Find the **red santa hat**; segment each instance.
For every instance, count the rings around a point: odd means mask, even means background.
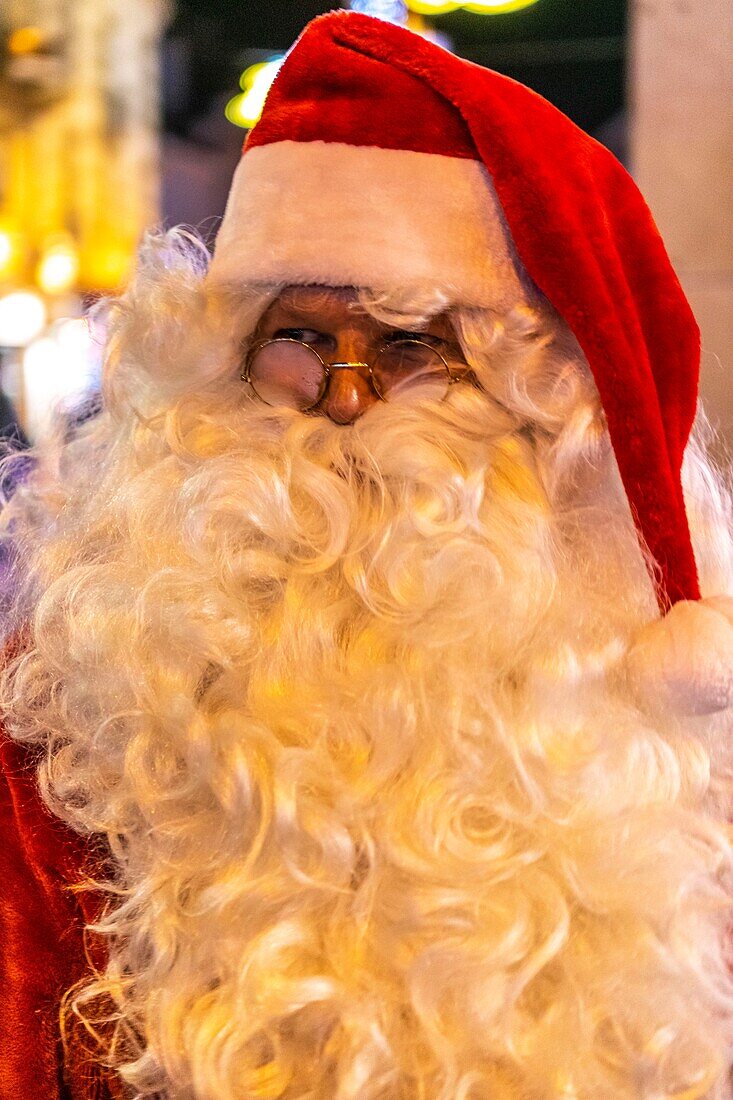
[[[288,55],[269,94],[262,118],[247,139],[217,242],[210,278],[227,285],[248,282],[369,286],[443,286],[457,304],[482,305],[501,310],[545,296],[569,325],[587,358],[600,395],[620,473],[641,541],[653,557],[657,596],[663,612],[679,601],[700,599],[698,580],[681,485],[681,464],[696,408],[700,350],[698,328],[645,202],[630,176],[612,155],[539,95],[506,77],[470,63],[404,29],[361,14],[335,11],[312,21]]]

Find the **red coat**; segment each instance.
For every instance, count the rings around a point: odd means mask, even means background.
[[[113,1100],[124,1093],[85,1053],[80,1043],[73,1038],[65,1056],[60,1039],[59,1012],[61,996],[87,971],[82,932],[85,919],[92,919],[93,901],[89,894],[73,894],[68,887],[81,881],[88,851],[84,841],[51,815],[41,801],[36,782],[36,757],[26,749],[0,733],[0,1010],[0,1100]]]

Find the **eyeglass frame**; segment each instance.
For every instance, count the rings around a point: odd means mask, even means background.
[[[365,362],[347,362],[335,361],[331,363],[326,362],[317,350],[307,342],[289,337],[271,337],[256,343],[249,348],[240,375],[240,380],[247,383],[257,398],[270,407],[274,407],[259,394],[251,380],[251,366],[255,357],[263,348],[272,344],[297,344],[306,348],[316,356],[323,368],[323,383],[317,398],[313,403],[298,410],[303,413],[309,413],[319,405],[326,395],[332,376],[332,371],[362,367],[367,369],[370,386],[380,401],[388,401],[387,397],[382,394],[375,383],[373,365]],[[435,347],[425,341],[409,339],[404,339],[381,345],[374,358],[376,359],[388,348],[396,344],[425,347],[436,355],[442,362],[448,377],[448,390],[453,385],[465,380],[466,376],[473,373],[467,363],[467,371],[457,376],[453,373],[444,355]],[[445,400],[447,394],[440,400]]]

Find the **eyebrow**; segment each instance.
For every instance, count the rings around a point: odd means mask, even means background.
[[[272,312],[275,313],[277,312],[298,317],[303,317],[312,316],[314,312],[320,312],[319,307],[284,303],[279,302],[275,304]]]
[[[263,318],[260,324],[275,324],[287,327],[287,321],[307,321],[313,324],[322,324],[326,326],[332,321],[331,312],[343,304],[326,296],[309,304],[300,304],[279,299],[271,305],[272,312],[267,319]],[[407,331],[420,332],[430,336],[434,318],[428,318],[423,324],[393,325],[388,322],[382,322],[373,317],[359,304],[358,300],[351,300],[350,305],[350,313],[352,305],[354,314],[367,320],[373,326],[376,333],[387,333],[391,331]],[[459,348],[459,342],[451,325],[448,335],[439,337],[449,343],[453,342]]]
[[[271,313],[267,323],[274,319],[289,318],[304,320],[329,322],[336,316],[341,317],[342,304],[335,302],[315,302],[311,304],[301,304],[278,301],[271,308]],[[363,317],[369,321],[376,327],[382,326],[363,309],[351,315]]]

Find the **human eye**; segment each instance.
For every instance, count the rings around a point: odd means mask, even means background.
[[[439,347],[447,343],[443,338],[429,332],[405,330],[400,330],[396,329],[388,333],[385,338],[385,344],[392,344],[396,342],[409,341],[415,341],[427,344],[434,347]]]
[[[309,328],[285,327],[276,330],[271,338],[274,339],[282,339],[299,341],[310,346],[322,346],[329,345],[332,339],[328,334]]]

